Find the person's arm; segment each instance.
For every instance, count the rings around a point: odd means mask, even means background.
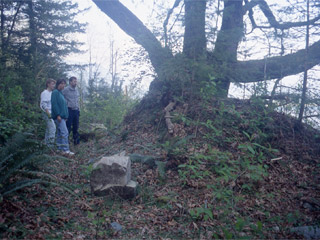
[[[49,96],[49,95],[44,92],[41,95],[40,108],[44,111],[45,111],[49,118],[51,118],[51,115],[49,111],[49,103],[51,100]]]
[[[70,97],[69,96],[69,91],[68,86],[61,91],[61,92],[63,95],[66,101],[67,102],[68,102]]]
[[[48,117],[51,118],[51,115],[48,109],[45,109],[45,111]]]
[[[61,110],[59,106],[58,99],[58,92],[53,92],[51,98],[52,112],[56,113],[54,114],[57,115],[57,119],[60,123],[61,121],[61,116],[60,118]]]

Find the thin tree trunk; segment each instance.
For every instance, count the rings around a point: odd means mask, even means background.
[[[298,118],[300,125],[302,122],[303,116],[305,108],[306,98],[307,87],[308,71],[307,65],[309,48],[309,19],[310,15],[309,10],[309,0],[307,0],[307,17],[306,36],[306,54],[304,67],[305,67],[304,73],[303,86],[301,98],[301,103],[300,107],[299,118]]]
[[[36,65],[37,59],[36,61],[37,43],[37,35],[35,20],[35,15],[34,11],[33,0],[29,0],[28,3],[28,8],[29,26],[29,30],[30,48],[30,54],[31,58],[32,66],[34,73],[36,72]]]
[[[3,0],[1,0],[0,3],[0,33],[1,49],[2,50],[1,54],[3,54],[4,42],[5,42],[4,37],[4,24],[5,20],[4,9],[4,4]]]

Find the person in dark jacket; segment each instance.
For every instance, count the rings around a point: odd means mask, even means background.
[[[53,120],[54,120],[57,127],[57,139],[56,141],[58,150],[60,150],[64,153],[68,154],[69,155],[74,155],[74,153],[70,151],[69,146],[68,139],[69,135],[68,130],[66,124],[66,122],[68,118],[68,110],[67,106],[66,101],[61,91],[65,88],[66,82],[64,79],[59,79],[56,83],[56,89],[52,92],[51,101],[52,112],[51,115]]]
[[[79,144],[80,140],[78,131],[79,127],[79,121],[80,111],[79,100],[80,96],[79,92],[77,88],[77,78],[72,76],[69,80],[69,86],[66,87],[62,92],[66,100],[68,108],[69,116],[67,122],[67,126],[69,134],[71,133],[72,128],[74,146],[75,145]]]

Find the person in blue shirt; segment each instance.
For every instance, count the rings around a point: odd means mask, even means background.
[[[58,150],[59,150],[66,154],[70,155],[74,155],[74,153],[70,151],[69,146],[68,139],[69,135],[68,130],[66,124],[67,118],[68,120],[68,109],[66,101],[61,91],[65,88],[66,82],[67,81],[63,79],[59,79],[56,83],[56,89],[52,91],[51,101],[51,105],[52,111],[51,115],[53,120],[54,120],[57,127],[57,138],[56,142]]]

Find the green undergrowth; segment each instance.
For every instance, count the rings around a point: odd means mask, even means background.
[[[270,179],[274,177],[274,161],[279,160],[280,167],[288,171],[292,181],[296,176],[289,172],[293,170],[290,162],[281,160],[287,153],[283,151],[282,147],[287,142],[276,144],[276,140],[281,133],[284,140],[291,144],[291,131],[295,131],[295,121],[291,118],[276,114],[264,105],[263,101],[257,100],[240,102],[225,101],[217,101],[212,104],[207,104],[198,111],[196,106],[185,113],[178,106],[172,122],[185,130],[176,136],[172,137],[158,145],[162,149],[167,169],[157,167],[158,184],[166,188],[173,180],[166,172],[175,171],[178,175],[179,191],[190,191],[191,195],[186,197],[193,198],[192,193],[195,189],[205,192],[206,198],[190,206],[182,207],[185,212],[182,218],[174,219],[181,225],[194,224],[193,236],[214,238],[241,239],[264,238],[290,235],[290,227],[306,224],[319,224],[319,218],[314,218],[310,221],[306,215],[298,210],[283,209],[283,212],[277,212],[269,205],[276,204],[285,205],[282,193],[276,186],[270,186]],[[296,137],[302,145],[306,141],[314,142],[314,130],[308,132],[309,127],[305,125],[305,129],[297,131]],[[162,196],[160,202],[168,202],[181,204],[178,200],[172,201],[172,197],[166,194]],[[282,133],[277,117],[287,123]],[[319,163],[310,176],[315,179],[319,170]],[[153,200],[155,205],[159,206],[159,201]],[[290,153],[295,154],[299,146]],[[254,216],[253,212],[257,212],[259,216]],[[245,205],[246,206],[252,204],[247,210]],[[307,133],[305,137],[301,132]],[[170,209],[172,204],[166,206]],[[180,237],[177,235],[169,237]]]
[[[62,239],[70,238],[81,239],[153,239],[157,238],[174,239],[262,239],[298,237],[290,232],[291,227],[320,224],[320,219],[316,214],[302,207],[307,196],[318,201],[317,188],[311,188],[313,179],[319,172],[319,165],[312,165],[312,160],[305,164],[282,149],[283,143],[274,144],[278,131],[277,119],[259,102],[242,103],[218,101],[200,108],[194,106],[185,111],[177,106],[172,120],[177,129],[174,136],[160,137],[163,123],[159,123],[155,127],[156,136],[150,134],[152,128],[146,133],[127,130],[127,136],[124,140],[121,135],[92,140],[72,148],[77,154],[73,159],[62,158],[54,154],[41,166],[41,170],[55,178],[55,184],[37,184],[18,190],[16,195],[9,195],[1,204],[7,210],[0,215],[5,221],[0,224],[2,237],[17,238],[28,238],[32,237]],[[128,154],[141,155],[145,161],[132,161],[132,179],[139,183],[139,193],[133,200],[126,200],[116,196],[97,197],[92,195],[89,183],[92,169],[92,163],[102,156],[114,154],[126,149]],[[282,132],[283,136],[291,140],[288,132]],[[150,141],[148,137],[163,141]],[[114,226],[121,226],[121,230],[117,230]]]

